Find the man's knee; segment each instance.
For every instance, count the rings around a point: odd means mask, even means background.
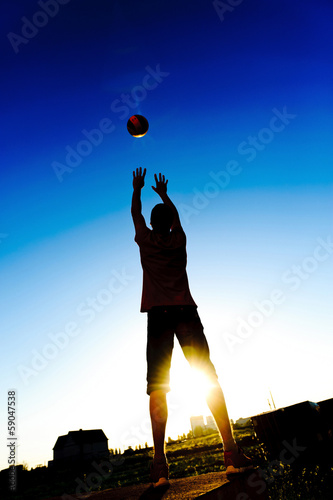
[[[158,397],[159,394],[166,394],[170,392],[170,388],[169,381],[162,382],[158,382],[148,381],[147,386],[147,392],[148,396],[149,396],[153,395],[153,399],[154,398]]]
[[[167,388],[163,387],[165,388],[155,388],[150,391],[149,394],[153,399],[163,399],[166,397],[166,393],[168,392]]]

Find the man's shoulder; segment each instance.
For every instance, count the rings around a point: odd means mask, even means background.
[[[186,241],[186,236],[185,232],[182,227],[181,225],[176,225],[178,226],[173,227],[171,231],[171,234],[179,238],[184,238]]]
[[[172,228],[171,232],[181,232],[185,234],[185,232],[181,224],[179,223],[177,224],[175,224]]]
[[[142,241],[148,237],[152,231],[148,228],[146,224],[145,223],[137,226],[136,227],[135,236],[134,240],[138,243]]]

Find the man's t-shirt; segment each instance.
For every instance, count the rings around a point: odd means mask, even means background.
[[[190,293],[186,269],[187,260],[186,247],[186,237],[183,230],[179,225],[175,228],[167,235],[162,235],[151,230],[146,226],[142,226],[136,230],[135,241],[139,245],[140,251],[141,262],[143,270],[143,282],[141,308],[141,312],[146,312],[155,306],[184,305],[188,305],[197,306]]]

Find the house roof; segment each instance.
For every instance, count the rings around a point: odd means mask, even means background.
[[[77,431],[69,431],[67,435],[60,436],[58,437],[53,450],[57,449],[61,449],[66,446],[69,438],[74,441],[74,443],[79,445],[84,444],[98,442],[104,442],[109,440],[104,433],[102,429],[84,430],[81,429]]]

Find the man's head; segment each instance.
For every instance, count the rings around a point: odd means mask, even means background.
[[[164,204],[158,204],[151,210],[151,217],[150,222],[153,230],[162,233],[166,233],[170,231],[173,221],[174,217],[173,210],[168,205]]]

